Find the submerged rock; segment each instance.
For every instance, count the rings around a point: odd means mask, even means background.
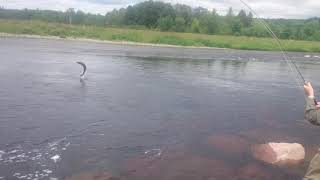
[[[136,158],[126,161],[126,167],[128,174],[127,179],[130,180],[191,180],[217,180],[229,180],[233,179],[234,175],[233,168],[228,166],[225,162],[217,159],[206,157],[185,152],[182,150],[178,152],[167,151],[162,154],[161,158]]]
[[[304,160],[305,156],[305,151],[304,147],[300,144],[294,143],[266,143],[268,144],[263,144],[255,145],[251,147],[252,154],[256,159],[267,163],[276,165],[281,166],[295,165],[299,164]]]
[[[70,177],[65,179],[66,180],[119,180],[121,179],[117,177],[113,177],[110,173],[106,172],[102,173],[84,173],[76,175]]]
[[[238,174],[238,179],[236,180],[271,180],[272,178],[272,173],[266,170],[267,169],[261,166],[262,165],[254,164],[254,163],[245,166],[239,169]]]
[[[228,135],[212,135],[214,136],[209,136],[207,140],[208,145],[218,151],[225,153],[229,155],[238,155],[249,152],[250,148],[250,143],[244,139],[240,137],[236,136]]]

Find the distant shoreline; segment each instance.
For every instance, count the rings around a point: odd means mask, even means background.
[[[100,40],[96,39],[80,38],[75,38],[69,37],[63,38],[55,36],[30,35],[26,34],[22,34],[4,33],[0,32],[0,38],[21,38],[38,39],[57,40],[77,41],[82,42],[87,42],[102,43],[106,44],[123,45],[142,46],[158,47],[171,48],[181,48],[200,49],[221,49],[228,50],[226,49],[235,50],[240,50],[242,49],[222,48],[217,47],[193,46],[184,46],[178,45],[162,44],[144,43],[125,41],[116,41]]]
[[[265,38],[241,36],[213,35],[194,33],[160,32],[162,31],[148,30],[141,30],[116,27],[104,27],[88,26],[72,25],[53,23],[47,23],[39,21],[0,20],[0,37],[34,38],[41,39],[46,39],[65,40],[91,42],[121,45],[127,45],[172,48],[183,48],[206,49],[224,49],[241,50],[279,52],[280,48],[273,38]],[[320,41],[283,40],[281,40],[284,49],[290,52],[299,52],[320,53]]]

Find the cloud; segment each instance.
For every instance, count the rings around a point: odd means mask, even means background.
[[[19,9],[27,8],[30,9],[44,9],[57,10],[64,11],[69,8],[74,8],[78,10],[81,10],[86,12],[104,14],[109,11],[113,10],[115,8],[119,8],[123,7],[123,4],[117,4],[99,3],[91,1],[83,0],[47,0],[43,1],[35,0],[0,0],[0,5],[6,8]]]
[[[0,6],[4,6],[5,8],[24,9],[22,8],[37,9],[44,9],[61,10],[63,11],[71,7],[80,10],[87,12],[103,14],[116,8],[118,9],[130,5],[144,1],[142,0],[47,0],[43,1],[35,0],[0,0]],[[246,0],[262,17],[271,18],[307,18],[311,17],[320,16],[320,0],[280,0]],[[225,14],[229,7],[233,7],[234,10],[237,11],[241,9],[245,9],[244,5],[238,0],[160,0],[162,1],[174,4],[178,3],[182,4],[186,4],[193,7],[197,7],[199,6],[210,9],[215,9],[221,14]]]

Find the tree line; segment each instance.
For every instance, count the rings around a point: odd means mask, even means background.
[[[60,11],[46,10],[38,10],[25,9],[21,10],[9,9],[0,8],[0,19],[8,19],[29,20],[36,20],[55,23],[71,24],[76,25],[86,25],[105,26],[106,21],[106,17],[105,16],[87,13],[85,13],[81,11],[76,11],[72,8],[69,9],[64,12]]]
[[[242,10],[236,14],[231,7],[226,15],[219,15],[214,8],[212,11],[202,7],[194,8],[181,4],[174,5],[158,1],[149,0],[126,8],[116,9],[103,15],[86,13],[69,9],[64,12],[60,11],[44,10],[31,10],[27,9],[21,10],[15,10],[0,8],[0,19],[38,20],[50,22],[80,25],[111,26],[122,27],[145,28],[162,31],[183,32],[224,35],[248,36],[261,37],[268,37],[270,36],[264,27],[253,17],[252,13]],[[320,18],[311,18],[309,19],[265,19],[277,35],[282,39],[313,40],[320,40]]]

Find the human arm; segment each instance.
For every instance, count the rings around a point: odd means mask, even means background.
[[[307,97],[306,96],[305,114],[305,119],[309,121],[311,124],[315,125],[320,126],[320,111],[317,106],[315,102],[316,102],[315,100],[314,91],[312,86],[310,82],[308,82],[304,85],[304,89]]]

